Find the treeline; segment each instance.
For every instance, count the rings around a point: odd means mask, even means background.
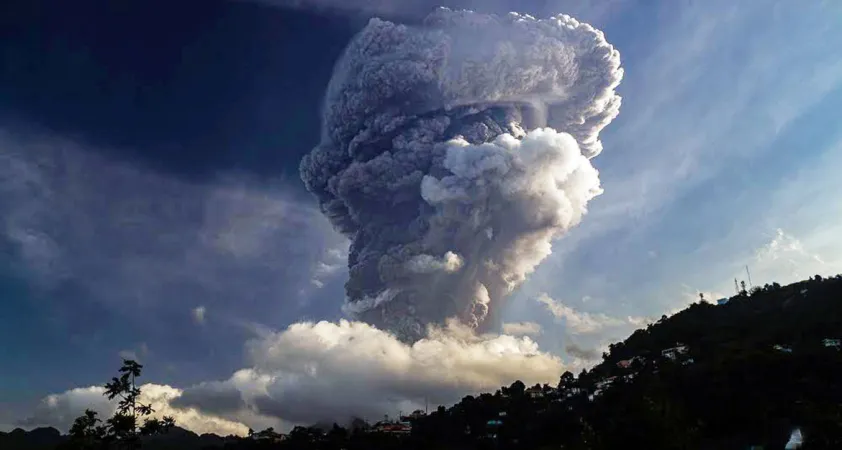
[[[359,422],[353,427],[297,428],[285,436],[262,432],[246,438],[199,437],[176,427],[174,435],[160,435],[144,442],[144,448],[164,449],[179,448],[358,450],[572,449],[591,450],[629,448],[664,449],[783,449],[793,430],[800,429],[804,438],[802,449],[842,449],[842,352],[834,345],[842,335],[842,276],[824,280],[819,276],[787,286],[774,284],[742,292],[721,306],[701,300],[682,311],[634,332],[630,337],[609,347],[600,364],[579,374],[565,373],[556,385],[527,387],[518,381],[493,393],[465,397],[451,408],[440,407],[429,415],[412,419],[411,433],[397,434],[376,431]],[[682,351],[663,352],[676,346]]]

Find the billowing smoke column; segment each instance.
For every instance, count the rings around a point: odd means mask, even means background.
[[[301,177],[335,227],[351,239],[346,311],[412,342],[424,336],[427,325],[453,317],[480,331],[496,326],[499,304],[551,251],[551,240],[580,222],[588,201],[601,193],[598,173],[588,161],[603,149],[597,135],[619,113],[620,97],[614,92],[622,77],[619,55],[599,31],[564,14],[544,20],[514,13],[501,17],[441,8],[429,15],[420,26],[407,26],[374,19],[352,40],[336,67],[325,97],[321,143],[301,162]]]

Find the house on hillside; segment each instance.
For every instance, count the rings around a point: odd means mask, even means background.
[[[617,363],[617,367],[625,369],[631,367],[632,361],[631,359],[627,360],[622,360],[618,362]]]
[[[376,432],[392,434],[409,434],[411,431],[411,425],[403,422],[398,422],[382,421],[375,424],[372,431]]]
[[[603,390],[609,387],[613,384],[616,379],[614,376],[601,380],[596,383],[596,386],[597,390]]]
[[[644,363],[645,363],[645,358],[639,356],[635,356],[635,357],[617,362],[617,367],[625,369],[630,368],[635,362]]]
[[[545,396],[553,397],[557,395],[559,390],[555,387],[545,384],[542,388],[543,392]]]
[[[542,388],[538,386],[534,386],[527,389],[526,390],[526,394],[531,398],[535,399],[542,398],[544,397],[544,393]]]
[[[275,432],[273,427],[271,427],[261,431],[256,432],[251,435],[252,439],[263,442],[281,442],[287,439],[287,435]]]
[[[829,348],[834,348],[838,350],[842,347],[842,341],[839,340],[841,339],[832,339],[826,338],[822,340],[823,346]]]
[[[595,388],[594,392],[589,395],[589,400],[593,401],[594,398],[602,394],[602,392],[608,388],[613,384],[617,377],[613,376],[615,377],[611,377],[595,382]]]
[[[566,398],[570,398],[581,394],[585,391],[581,388],[577,387],[573,387],[566,390],[565,389],[564,396]]]
[[[679,356],[688,353],[689,349],[685,344],[677,343],[675,347],[669,348],[662,350],[662,356],[671,360],[675,361]]]

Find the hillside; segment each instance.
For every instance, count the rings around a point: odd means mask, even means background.
[[[842,276],[829,279],[814,278],[787,286],[769,285],[735,296],[722,305],[700,302],[633,333],[624,341],[611,345],[600,364],[578,375],[564,373],[557,386],[536,386],[529,388],[518,382],[492,393],[466,397],[451,408],[440,407],[429,415],[420,414],[401,423],[379,423],[370,428],[358,423],[353,432],[337,426],[329,430],[298,428],[288,435],[257,433],[254,438],[215,438],[182,431],[146,442],[145,448],[308,449],[332,450],[383,449],[589,449],[645,448],[650,449],[744,449],[749,448],[782,449],[795,428],[804,432],[804,449],[842,449],[842,356],[837,341],[842,335]],[[0,449],[52,448],[59,436],[43,430],[0,435]]]
[[[493,413],[504,411],[503,423],[496,432],[486,425],[482,431],[495,435],[496,448],[550,448],[603,449],[625,448],[674,449],[743,449],[762,444],[767,449],[782,448],[796,426],[807,436],[804,448],[842,448],[842,354],[837,347],[825,346],[842,335],[842,277],[824,280],[819,277],[783,287],[773,284],[731,298],[724,306],[701,302],[632,334],[627,340],[611,345],[602,363],[576,377],[567,372],[556,389],[544,386],[542,398],[521,399],[515,385],[493,395],[467,398],[446,412],[429,416],[429,436],[440,436],[446,427],[449,438],[428,440],[442,446],[447,441],[457,442],[465,426],[471,427],[470,440],[476,442],[483,421],[493,420]]]

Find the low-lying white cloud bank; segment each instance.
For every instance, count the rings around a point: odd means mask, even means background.
[[[30,426],[53,426],[65,432],[69,429],[76,417],[80,416],[87,408],[97,411],[103,420],[115,413],[117,400],[110,401],[104,396],[105,388],[100,386],[71,389],[62,393],[49,395],[42,400],[31,416],[22,421],[21,425]],[[221,435],[245,435],[249,428],[241,423],[202,412],[195,408],[173,406],[171,402],[182,394],[182,390],[169,386],[149,383],[140,386],[142,393],[139,402],[152,404],[155,411],[151,417],[173,416],[178,426],[200,434],[207,433],[215,433]]]
[[[493,391],[518,379],[528,383],[555,383],[565,367],[557,356],[540,351],[536,342],[526,336],[498,335],[478,335],[453,321],[440,328],[430,327],[427,337],[412,344],[403,343],[393,335],[365,323],[342,320],[296,323],[281,331],[269,333],[246,345],[250,366],[237,371],[227,380],[206,382],[183,389],[153,384],[142,386],[144,401],[153,403],[158,415],[173,415],[180,426],[198,433],[243,434],[249,429],[270,426],[287,429],[293,425],[330,421],[344,423],[355,416],[375,420],[386,414],[393,415],[425,405],[450,405],[465,395]],[[51,425],[66,430],[75,418],[89,407],[105,415],[113,413],[114,405],[102,396],[103,387],[76,388],[46,397],[25,424],[30,425]]]
[[[528,337],[505,335],[474,335],[470,330],[452,321],[442,328],[430,328],[427,337],[412,344],[403,343],[393,335],[365,323],[342,320],[337,323],[323,321],[298,323],[247,344],[251,367],[238,371],[228,380],[201,384],[186,389],[175,405],[195,408],[208,413],[228,416],[246,411],[292,423],[310,424],[319,421],[346,421],[353,417],[376,418],[428,404],[449,404],[468,394],[494,390],[519,379],[527,383],[555,382],[564,367],[558,357],[540,351],[537,344]]]

